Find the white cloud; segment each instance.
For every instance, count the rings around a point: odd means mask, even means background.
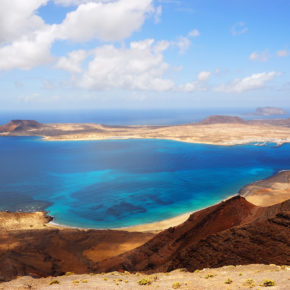
[[[158,6],[155,10],[155,14],[154,19],[155,19],[155,23],[159,23],[161,19],[162,11],[162,6]]]
[[[179,49],[179,53],[182,54],[183,54],[188,50],[192,43],[190,39],[190,38],[197,37],[201,34],[200,33],[196,28],[187,34],[187,36],[180,36],[177,41],[171,43],[174,45],[178,47]]]
[[[50,52],[51,45],[54,38],[54,26],[48,26],[40,30],[35,32],[29,35],[25,35],[19,39],[8,45],[0,47],[0,70],[8,70],[16,68],[20,69],[27,70],[39,65],[50,62],[52,59]]]
[[[27,1],[19,0],[1,0],[0,19],[0,43],[12,41],[32,30],[37,28],[38,29],[44,26],[44,22],[41,17],[36,15],[36,10],[41,6],[46,4],[49,0],[31,0]]]
[[[207,71],[202,71],[198,74],[197,79],[200,81],[206,81],[210,78],[211,74],[211,72]]]
[[[286,50],[281,50],[277,51],[277,56],[280,57],[285,57],[290,55],[290,50],[284,49]]]
[[[64,21],[60,24],[47,25],[36,13],[39,7],[46,4],[49,0],[31,0],[27,1],[19,0],[1,0],[0,21],[0,40],[3,44],[0,48],[0,70],[8,70],[16,68],[23,69],[30,69],[36,66],[44,64],[52,60],[50,49],[52,44],[57,40],[64,40],[87,41],[97,37],[100,40],[121,40],[129,36],[141,27],[147,15],[151,13],[155,13],[160,16],[161,10],[157,8],[157,11],[152,4],[153,0],[140,0],[136,1],[126,0],[104,1],[58,1],[58,3],[67,4],[81,4],[72,12],[68,13]],[[80,55],[70,55],[67,57],[61,58],[56,66],[75,72],[79,72],[79,59]]]
[[[131,42],[130,47],[128,48],[117,48],[112,45],[108,45],[96,48],[94,52],[94,59],[89,63],[87,71],[84,74],[78,84],[82,88],[99,90],[110,89],[148,90],[163,91],[169,90],[174,88],[174,84],[171,80],[163,78],[163,76],[169,65],[163,61],[163,53],[169,46],[169,42],[163,41],[154,44],[153,38],[139,42]]]
[[[195,29],[193,30],[190,32],[189,32],[188,36],[191,37],[196,37],[200,36],[200,34],[199,30]]]
[[[87,56],[87,52],[84,50],[79,50],[71,52],[68,55],[68,57],[61,57],[58,61],[56,65],[56,67],[67,71],[73,73],[81,73],[82,71],[81,65],[83,61],[86,57]]]
[[[274,78],[282,74],[278,72],[264,72],[262,73],[254,74],[248,77],[241,79],[238,78],[228,83],[220,85],[214,89],[217,91],[229,93],[241,93],[247,91],[258,89],[265,87],[266,83],[270,81]]]
[[[110,2],[114,2],[111,0],[53,0],[56,5],[69,6],[77,6],[83,4],[85,4],[91,2],[104,2],[102,3]]]
[[[176,43],[175,41],[176,46],[179,48],[179,52],[180,54],[184,54],[189,48],[191,45],[191,41],[187,38],[188,37],[180,36],[177,41]]]
[[[244,22],[240,22],[236,23],[232,28],[231,31],[233,36],[235,36],[243,34],[247,32],[248,30],[248,29]]]
[[[55,88],[55,86],[53,82],[49,80],[45,79],[42,81],[42,83],[44,88],[48,90],[56,89]]]
[[[179,86],[179,90],[186,92],[200,91],[204,91],[208,89],[208,81],[211,75],[211,72],[207,71],[202,71],[197,74],[197,79],[192,82],[189,82],[185,84],[183,84]]]
[[[128,0],[120,0],[115,2],[103,3],[98,3],[92,2],[78,6],[76,10],[68,13],[63,23],[59,26],[58,37],[62,39],[67,39],[75,41],[87,41],[95,38],[104,41],[119,41],[128,37],[142,26],[147,15],[155,11],[152,5],[152,0],[140,0],[136,1]]]
[[[251,53],[249,57],[250,60],[252,61],[267,62],[269,59],[269,55],[267,51],[260,52],[256,52],[256,51],[252,53]]]

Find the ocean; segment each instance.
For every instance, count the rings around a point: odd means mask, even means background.
[[[56,223],[87,228],[112,228],[129,226],[159,221],[212,205],[238,192],[242,186],[270,176],[279,171],[290,167],[290,143],[277,147],[271,143],[264,146],[243,145],[227,147],[185,143],[166,140],[119,140],[64,142],[49,142],[33,137],[0,137],[0,210],[21,211],[45,210],[54,217]]]
[[[249,114],[256,109],[250,108],[229,108],[219,109],[216,108],[212,109],[183,109],[167,110],[156,109],[150,110],[146,109],[142,110],[111,110],[107,109],[101,110],[69,110],[41,111],[0,111],[0,124],[4,124],[14,119],[31,120],[35,120],[42,123],[98,123],[108,125],[171,125],[189,123],[200,121],[211,115],[227,115],[238,116],[245,119],[256,119],[265,118],[267,117],[259,116]],[[290,114],[286,115],[280,116],[268,116],[267,118],[289,118]]]

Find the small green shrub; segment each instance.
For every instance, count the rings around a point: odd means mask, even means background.
[[[227,284],[231,284],[233,281],[229,278],[223,283]]]
[[[87,283],[89,282],[85,279],[80,281],[83,283]]]
[[[213,273],[208,273],[205,277],[205,279],[213,278],[215,275],[211,274]]]
[[[251,288],[255,287],[255,281],[252,279],[247,279],[244,283],[244,284],[242,285],[247,286]]]
[[[149,279],[144,279],[146,278],[139,280],[138,283],[140,285],[148,285],[152,284],[151,280]]]
[[[51,281],[50,281],[49,285],[52,285],[59,284],[61,283],[57,280],[53,280]]]
[[[262,284],[262,286],[267,287],[275,286],[275,282],[272,280],[264,280]]]
[[[173,289],[177,289],[181,287],[179,286],[181,286],[179,282],[174,282],[176,283],[173,283],[172,287]]]
[[[69,276],[75,274],[71,272],[67,272],[66,271],[65,276]]]

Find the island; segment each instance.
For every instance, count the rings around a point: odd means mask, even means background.
[[[283,109],[275,107],[258,107],[255,112],[254,115],[263,116],[270,116],[281,115],[285,115],[288,113]]]
[[[19,120],[14,120],[4,125],[0,126],[0,136],[38,136],[47,141],[68,141],[91,140],[120,139],[134,139],[138,138],[145,139],[167,139],[184,142],[197,143],[228,146],[231,145],[255,143],[274,143],[278,145],[285,143],[290,142],[290,119],[258,120],[253,120],[247,121],[238,117],[230,116],[212,116],[200,122],[170,126],[111,126],[99,124],[79,123],[68,123],[42,124],[35,121]]]

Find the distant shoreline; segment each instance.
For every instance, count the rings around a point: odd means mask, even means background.
[[[163,139],[181,142],[202,144],[226,146],[239,145],[243,145],[251,143],[263,144],[264,143],[273,143],[280,145],[286,143],[290,143],[290,119],[271,119],[245,120],[239,117],[233,116],[214,115],[207,118],[200,122],[171,125],[154,126],[150,125],[112,126],[90,123],[56,123],[42,124],[36,121],[30,120],[14,120],[0,127],[0,136],[31,136],[40,137],[47,141],[81,141],[104,140],[154,139]]]

